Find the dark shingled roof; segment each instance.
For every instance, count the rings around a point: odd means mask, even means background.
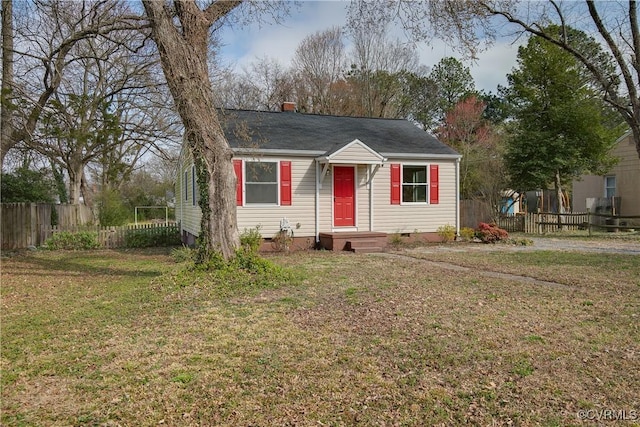
[[[224,110],[220,117],[228,141],[232,148],[246,148],[293,151],[298,150],[325,152],[331,152],[357,139],[379,153],[391,154],[442,155],[457,155],[457,152],[407,120],[316,115],[287,112],[273,112],[238,110]]]

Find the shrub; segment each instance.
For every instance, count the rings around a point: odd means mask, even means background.
[[[396,250],[400,249],[400,248],[403,244],[404,243],[401,235],[398,231],[389,237],[389,244]]]
[[[487,243],[494,243],[498,241],[508,239],[508,234],[506,230],[500,228],[495,224],[480,223],[477,229],[475,234],[482,242]]]
[[[159,227],[136,229],[128,229],[125,234],[125,246],[129,248],[139,248],[150,247],[171,246],[180,245],[181,242],[179,232],[176,226],[159,226]]]
[[[241,248],[246,252],[257,253],[259,250],[263,239],[260,230],[261,226],[259,224],[254,228],[247,229],[246,227],[240,235],[240,240]]]
[[[282,252],[288,251],[293,241],[293,235],[286,230],[281,230],[274,235],[272,239],[272,247],[276,250]]]
[[[454,226],[447,224],[448,225],[440,226],[437,230],[437,234],[438,234],[444,243],[454,240],[456,235],[456,229]]]
[[[463,239],[468,241],[472,240],[475,236],[476,233],[474,229],[469,227],[463,227],[460,231],[460,235]]]
[[[62,231],[54,234],[44,242],[44,248],[51,250],[79,250],[94,249],[100,247],[100,245],[97,239],[97,233],[91,232],[72,232]]]

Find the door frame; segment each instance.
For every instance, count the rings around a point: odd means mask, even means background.
[[[331,181],[332,185],[331,198],[331,222],[333,231],[357,231],[358,225],[358,218],[357,211],[358,213],[357,198],[357,166],[352,164],[334,164],[332,167],[332,177]],[[347,225],[343,226],[339,225],[335,225],[335,167],[344,168],[349,168],[353,170],[353,219],[353,225]]]

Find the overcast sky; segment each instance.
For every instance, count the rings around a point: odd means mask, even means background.
[[[286,17],[281,25],[273,24],[253,25],[246,27],[225,28],[221,33],[223,46],[221,52],[222,61],[232,65],[239,71],[258,58],[268,57],[277,59],[283,66],[288,67],[299,43],[306,37],[316,32],[325,30],[335,26],[345,26],[348,2],[336,1],[303,1],[299,8],[292,7],[290,16]],[[466,62],[465,65],[469,66],[477,88],[495,93],[498,85],[506,85],[506,76],[516,64],[517,47],[506,40],[496,42],[491,49],[481,53],[475,63]],[[417,51],[422,65],[433,67],[442,58],[448,56],[460,57],[451,48],[437,40],[428,44],[424,43],[417,45]],[[397,28],[397,37],[403,37],[403,32]]]

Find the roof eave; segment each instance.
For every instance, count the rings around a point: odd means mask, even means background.
[[[381,154],[388,158],[396,158],[419,159],[433,159],[452,160],[461,159],[463,155],[457,154],[446,154],[424,153],[393,153],[385,152]]]

